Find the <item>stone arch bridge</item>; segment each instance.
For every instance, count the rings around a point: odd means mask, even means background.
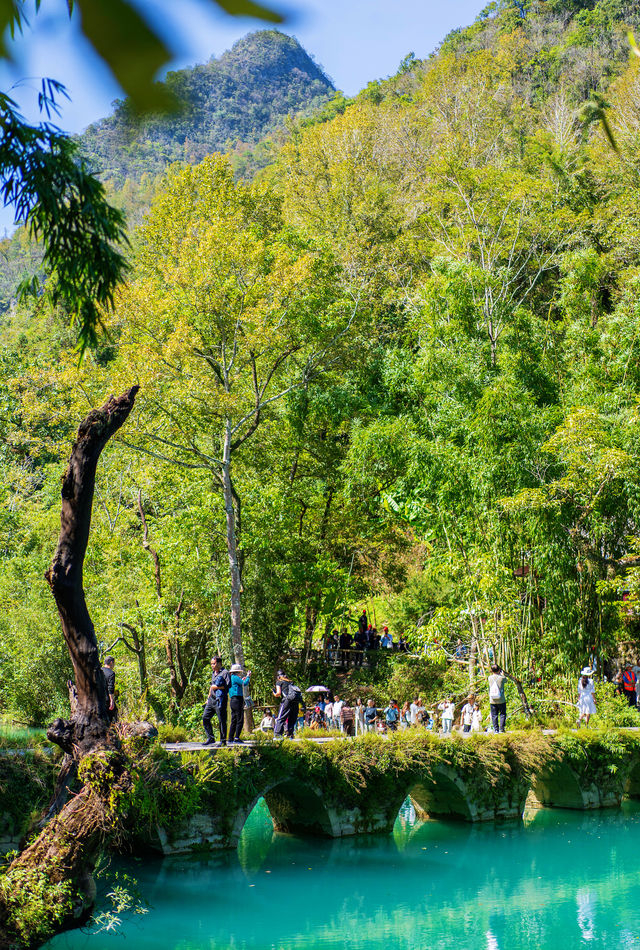
[[[526,802],[542,806],[583,810],[619,807],[625,796],[640,799],[640,740],[634,734],[623,732],[563,734],[548,738],[535,733],[510,733],[505,736],[443,739],[428,735],[400,736],[388,740],[374,736],[348,742],[341,740],[326,744],[261,742],[257,747],[222,750],[213,756],[206,749],[180,754],[180,771],[200,790],[189,813],[156,821],[140,833],[141,845],[163,854],[235,848],[246,820],[260,798],[265,798],[276,830],[299,835],[317,835],[331,838],[370,833],[390,833],[402,804],[409,796],[419,817],[454,819],[470,822],[521,819]],[[169,755],[175,773],[179,755]]]

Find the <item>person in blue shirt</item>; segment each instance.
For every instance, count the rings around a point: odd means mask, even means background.
[[[385,708],[384,712],[387,728],[392,731],[396,731],[398,727],[398,723],[400,719],[400,712],[396,700],[391,700],[390,704]]]
[[[203,727],[207,737],[204,745],[210,745],[216,742],[212,727],[212,717],[216,716],[220,731],[220,746],[227,746],[227,698],[231,683],[230,674],[224,667],[222,660],[219,656],[214,656],[210,662],[212,673],[211,684],[203,713]]]
[[[242,667],[238,664],[233,664],[230,668],[230,675],[231,685],[229,691],[229,700],[231,711],[231,720],[229,734],[229,743],[240,743],[243,741],[240,737],[242,731],[244,716],[244,687],[248,685],[251,677],[251,671],[247,671],[247,675],[243,677],[243,672]]]

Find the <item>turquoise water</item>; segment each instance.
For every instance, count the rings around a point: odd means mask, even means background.
[[[640,948],[640,807],[631,803],[616,812],[584,813],[551,810],[527,813],[524,822],[484,826],[443,822],[416,823],[412,808],[406,803],[391,837],[371,836],[333,841],[301,839],[274,834],[264,802],[250,815],[237,854],[169,859],[149,863],[131,862],[121,866],[134,875],[151,909],[147,915],[124,920],[119,934],[75,932],[60,936],[47,945],[52,950],[116,950],[121,947],[179,950],[484,950]]]

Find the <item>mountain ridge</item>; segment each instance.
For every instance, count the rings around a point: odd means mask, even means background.
[[[206,63],[168,73],[163,84],[182,105],[173,114],[136,117],[127,100],[116,101],[114,113],[92,124],[79,138],[83,152],[96,172],[117,191],[128,178],[138,182],[144,175],[155,176],[173,161],[198,162],[211,152],[222,151],[235,143],[255,144],[282,126],[288,116],[311,112],[326,101],[335,91],[333,84],[295,38],[275,30],[261,30],[246,34],[217,59],[213,57]]]

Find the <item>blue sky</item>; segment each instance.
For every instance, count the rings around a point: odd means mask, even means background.
[[[295,36],[344,93],[354,94],[370,80],[391,75],[407,53],[413,52],[419,57],[428,56],[451,29],[471,23],[485,3],[480,0],[299,0],[274,0],[273,5],[293,14],[280,29]],[[110,112],[110,103],[122,93],[92,53],[73,22],[69,22],[65,0],[46,0],[37,16],[31,16],[31,28],[12,45],[16,62],[11,66],[0,66],[0,88],[18,101],[25,114],[36,119],[35,106],[40,77],[48,76],[65,83],[72,102],[66,103],[58,123],[65,131],[77,132]],[[170,69],[206,61],[213,55],[219,55],[247,32],[266,27],[263,22],[246,18],[238,19],[211,12],[211,7],[201,0],[138,0],[138,5],[148,11],[170,39],[177,56]],[[0,210],[0,231],[10,224],[10,215]]]

